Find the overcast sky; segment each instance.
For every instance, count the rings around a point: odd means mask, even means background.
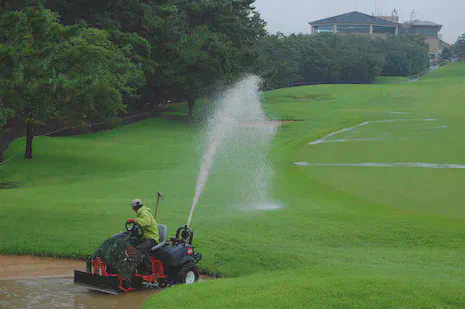
[[[399,11],[400,21],[408,21],[413,10],[417,11],[417,19],[432,21],[443,25],[442,34],[445,41],[449,43],[454,43],[459,35],[465,33],[465,0],[370,0],[261,0],[256,0],[255,5],[256,7],[268,24],[268,32],[274,33],[279,31],[288,34],[294,32],[310,33],[310,29],[309,22],[357,10],[363,13],[371,15],[375,10],[375,5],[377,13],[390,14],[395,7]]]

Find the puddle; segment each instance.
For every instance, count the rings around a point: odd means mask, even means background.
[[[416,121],[414,122],[423,121],[436,121],[436,119],[432,118],[425,118],[423,119],[389,119],[383,120],[367,121],[356,125],[352,127],[345,128],[331,133],[318,140],[308,143],[308,145],[316,145],[324,143],[339,142],[343,142],[348,141],[343,139],[339,140],[329,140],[329,138],[342,133],[353,131],[354,129],[368,125],[372,123],[386,123],[403,122]],[[379,141],[379,139],[368,138],[370,139],[352,139],[362,141],[364,140],[369,141]]]
[[[84,287],[75,285],[72,278],[51,278],[45,279],[40,279],[4,280],[0,281],[0,307],[13,309],[20,308],[32,308],[36,309],[47,308],[100,308],[104,309],[111,308],[140,308],[147,298],[160,291],[155,289],[136,292],[118,295],[109,295],[102,293],[90,291]]]
[[[346,163],[320,163],[300,162],[296,162],[293,164],[300,166],[307,166],[340,167],[398,167],[417,168],[421,168],[444,169],[465,169],[465,165],[455,164],[426,163],[356,163],[352,164]]]
[[[25,256],[0,256],[0,308],[19,309],[32,308],[36,309],[69,308],[77,309],[98,308],[104,309],[117,308],[140,308],[145,301],[151,296],[162,291],[161,289],[150,289],[117,295],[112,295],[88,290],[87,288],[73,284],[73,269],[82,270],[85,266],[84,261],[66,260]],[[202,275],[200,281],[206,281],[212,278]]]
[[[383,141],[386,139],[384,138],[350,138],[346,139],[340,139],[328,140],[323,143],[342,143],[354,141]]]
[[[254,209],[258,210],[259,211],[265,211],[278,210],[282,208],[282,206],[274,204],[265,204],[261,205],[257,205]]]
[[[371,122],[367,121],[354,126],[353,127],[345,128],[341,130],[334,132],[331,133],[327,135],[321,139],[309,143],[308,145],[316,145],[318,144],[327,142],[328,139],[333,136],[337,135],[341,133],[348,132],[353,130],[356,128],[364,126],[369,124]]]
[[[257,204],[243,205],[239,206],[242,211],[251,211],[249,212],[258,211],[274,211],[282,209],[283,207],[282,205],[270,203],[265,203],[263,204]]]
[[[436,130],[447,129],[450,127],[448,126],[438,126],[440,127],[424,128],[415,128],[415,130]]]
[[[410,112],[403,112],[393,111],[389,111],[385,113],[391,114],[406,115],[410,114]]]

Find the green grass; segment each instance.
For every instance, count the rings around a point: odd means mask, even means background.
[[[327,163],[394,162],[419,162],[465,164],[464,127],[465,63],[448,65],[421,78],[418,82],[376,85],[324,85],[276,90],[264,94],[265,108],[270,118],[303,120],[284,124],[273,142],[272,159],[275,175],[273,181],[273,199],[282,201],[284,209],[274,212],[242,212],[232,207],[229,180],[218,176],[222,173],[220,164],[206,189],[194,218],[197,249],[205,255],[201,267],[211,272],[224,274],[225,278],[195,285],[174,287],[151,298],[143,308],[169,307],[236,308],[276,307],[293,308],[339,308],[343,307],[392,308],[462,308],[465,304],[465,198],[463,192],[465,170],[407,168],[299,167],[292,163],[298,161]],[[23,188],[1,191],[0,252],[11,254],[26,254],[85,257],[105,238],[120,230],[126,218],[132,216],[128,203],[138,195],[154,207],[153,196],[156,191],[164,192],[165,200],[160,211],[160,219],[172,231],[186,221],[194,189],[202,149],[199,145],[200,125],[194,122],[152,119],[108,132],[69,138],[38,138],[35,142],[35,157],[30,163],[17,158],[0,167],[0,182],[17,181]],[[416,119],[435,118],[436,122],[415,122],[375,123],[332,137],[332,139],[385,137],[385,142],[357,141],[306,146],[310,142],[335,131],[367,121],[403,118]],[[8,149],[7,157],[23,147],[24,140],[18,140]],[[172,114],[177,115],[185,107],[176,105]],[[433,128],[447,125],[446,130]]]

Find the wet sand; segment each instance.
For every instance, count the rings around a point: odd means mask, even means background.
[[[75,285],[72,277],[68,278],[49,278],[33,279],[11,280],[4,280],[0,281],[0,308],[19,309],[34,308],[32,309],[65,308],[82,309],[80,308],[97,308],[106,309],[113,308],[140,308],[145,301],[151,296],[159,292],[159,289],[153,289],[117,295],[113,295],[90,291],[84,287]]]
[[[74,270],[85,270],[85,261],[33,257],[29,256],[0,256],[0,308],[18,309],[29,308],[33,309],[70,308],[76,309],[97,308],[105,309],[114,308],[139,308],[150,296],[163,291],[160,289],[150,289],[118,295],[112,295],[91,291],[84,287],[75,285],[73,279]],[[202,276],[201,281],[209,280],[209,276]]]
[[[269,120],[271,121],[250,122],[241,123],[240,126],[244,128],[274,128],[286,123],[291,123],[296,121],[294,120],[287,120],[277,121],[273,121]]]
[[[13,280],[33,278],[42,278],[46,277],[50,278],[57,277],[72,277],[74,274],[73,270],[85,271],[85,261],[48,258],[44,258],[29,256],[0,256],[0,281],[9,280]]]

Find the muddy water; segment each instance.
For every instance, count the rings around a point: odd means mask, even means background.
[[[144,301],[161,290],[154,289],[118,295],[109,295],[98,292],[90,291],[84,287],[74,285],[73,278],[43,278],[41,279],[1,280],[0,281],[0,308],[18,309],[29,308],[39,309],[46,308],[99,308],[103,309],[112,308],[140,308]]]
[[[78,309],[97,308],[101,309],[118,308],[139,308],[150,296],[163,291],[159,289],[150,289],[118,295],[112,295],[91,291],[84,287],[75,285],[73,281],[73,269],[84,271],[85,261],[68,260],[27,256],[0,256],[0,308],[22,309],[31,308],[37,309],[68,308]],[[201,276],[200,282],[212,279],[207,276]]]

